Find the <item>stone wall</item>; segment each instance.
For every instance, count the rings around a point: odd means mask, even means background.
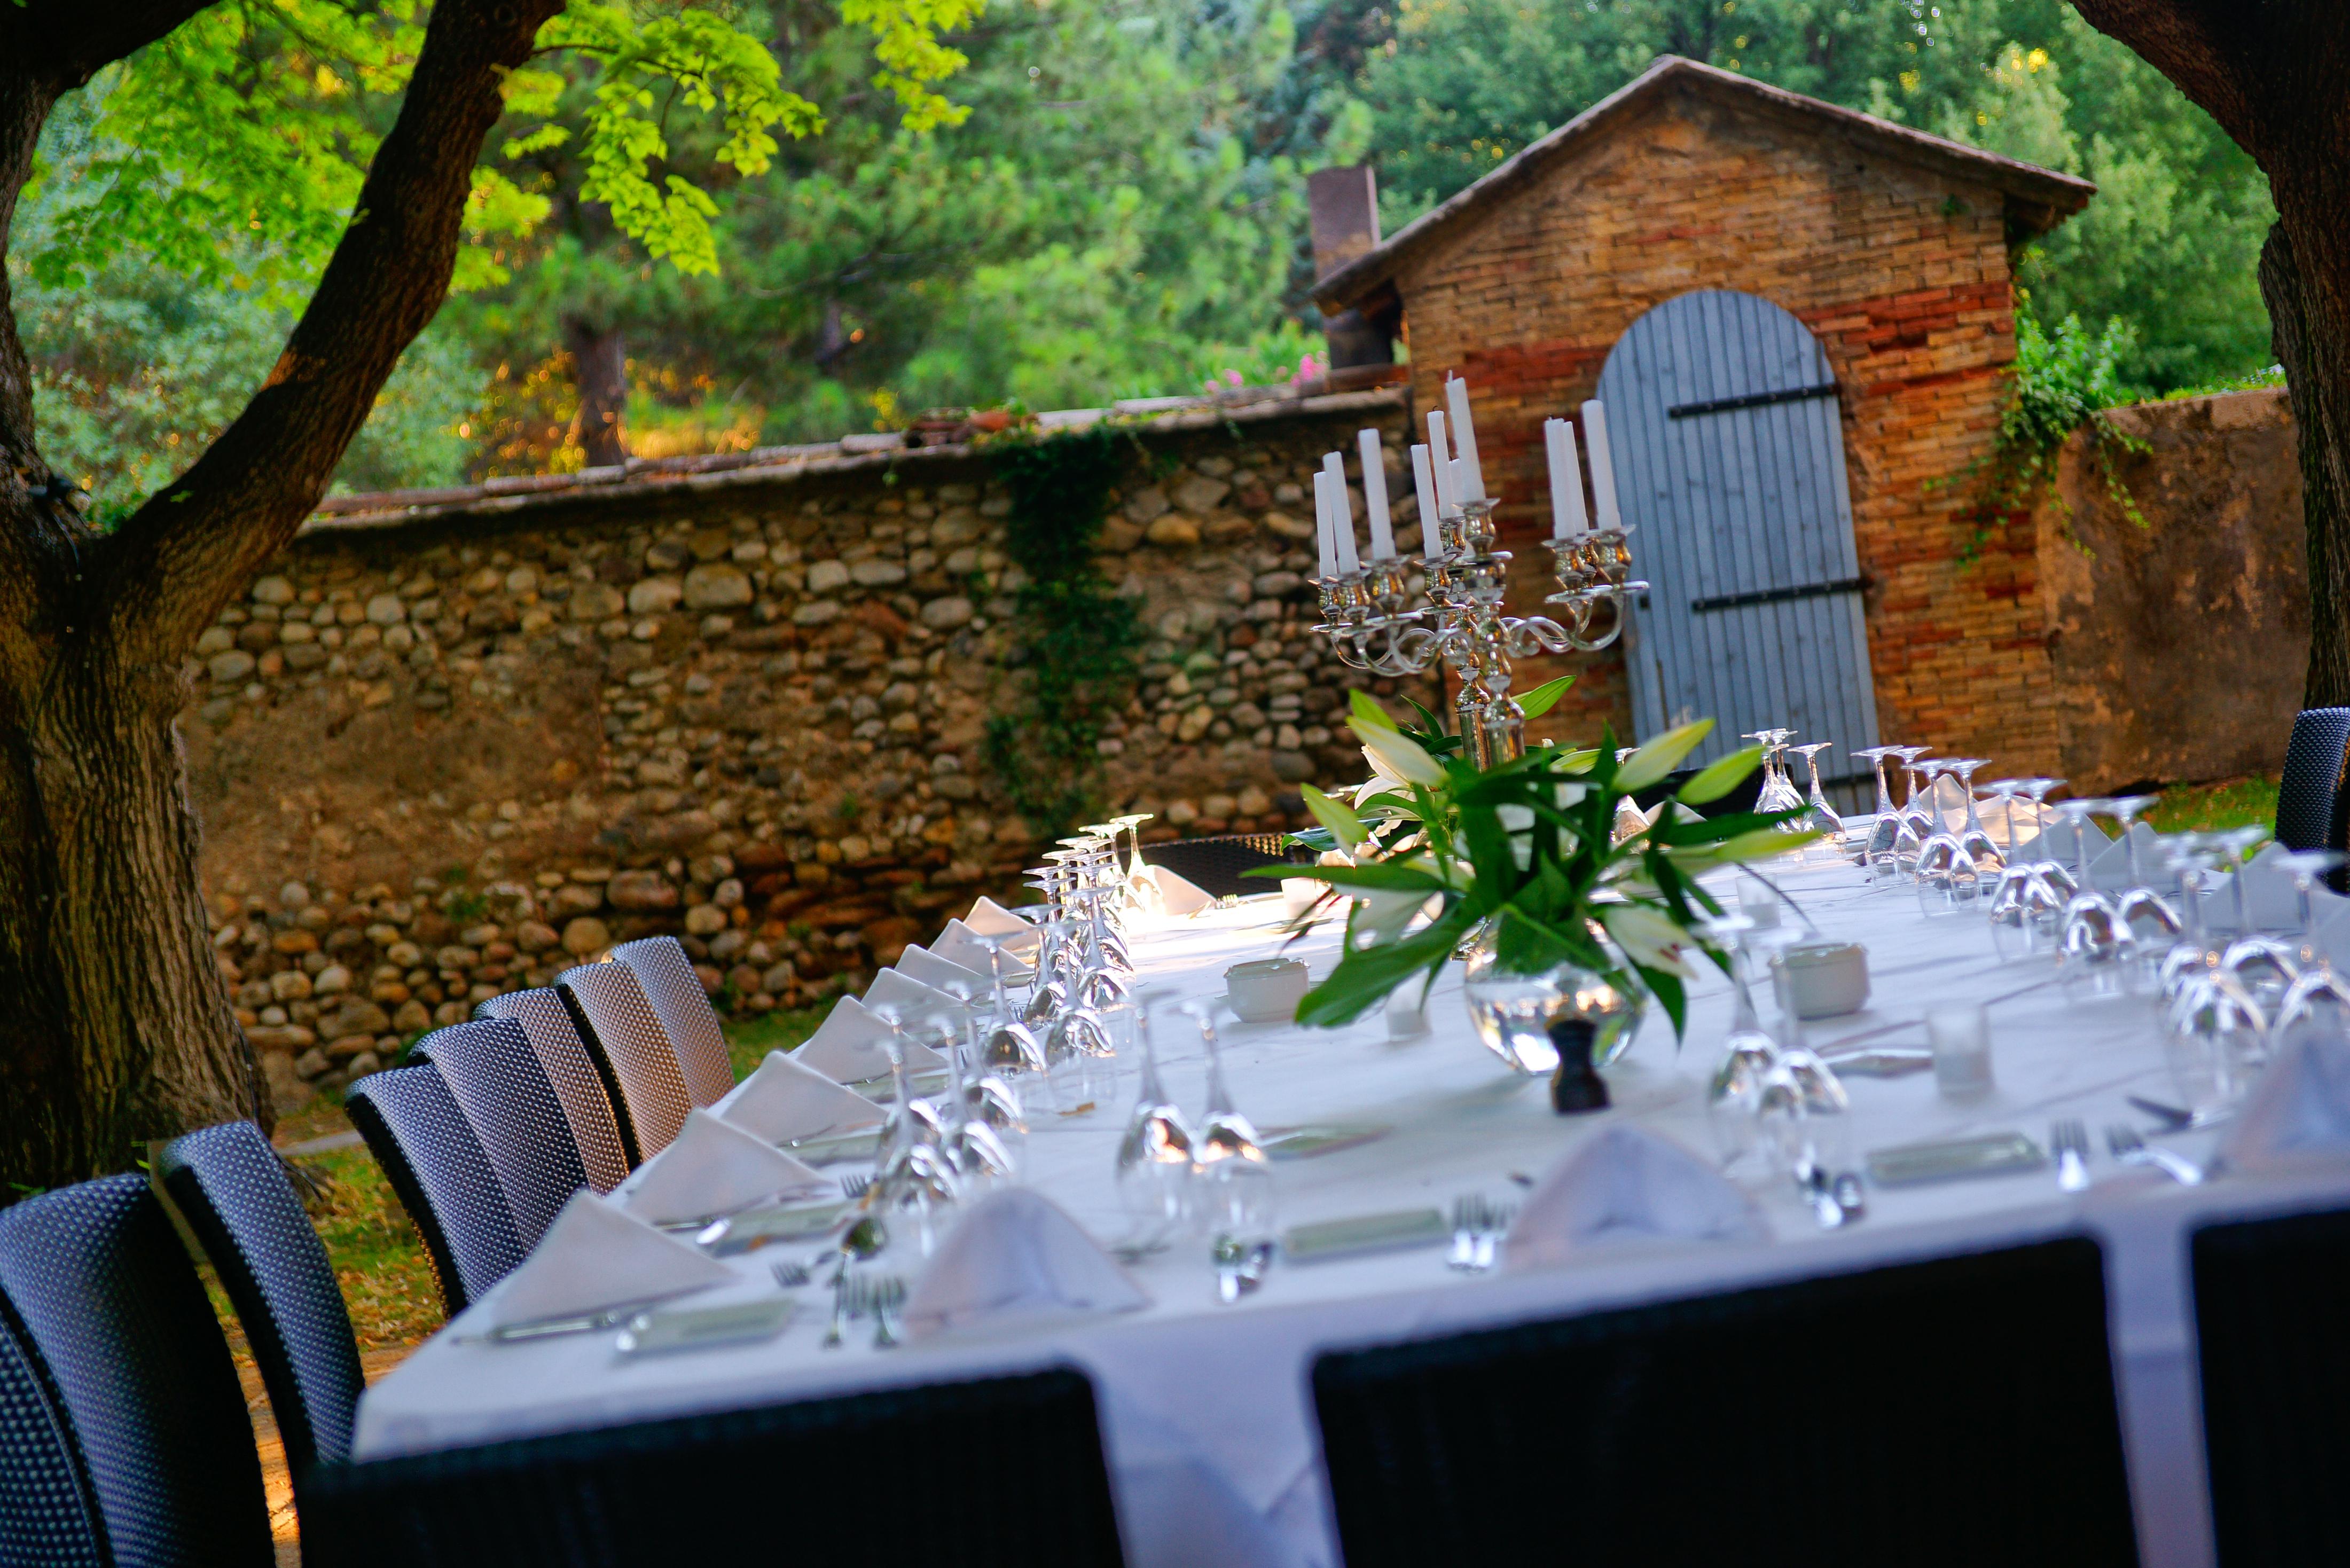
[[[1540,423],[1593,396],[1610,348],[1643,312],[1690,290],[1728,289],[1760,296],[1798,316],[1825,348],[1838,386],[1877,704],[1883,738],[1993,759],[2000,772],[2047,770],[2056,759],[2054,690],[2041,628],[2032,529],[2003,530],[1978,548],[1966,486],[1950,483],[1990,450],[2005,390],[2000,371],[2014,357],[2011,278],[2002,194],[1958,174],[1887,158],[1817,127],[1754,107],[1678,90],[1537,177],[1399,270],[1418,406],[1440,408],[1443,376],[1457,371],[1473,387],[1485,476],[1522,566],[1544,558],[1532,542],[1551,526]],[[1633,732],[1620,647],[1565,663],[1582,677],[1561,713],[1576,732]],[[1516,586],[1529,607],[1548,587],[1523,568]]]
[[[2055,496],[2036,516],[2047,639],[2056,677],[2063,773],[2081,793],[2106,794],[2136,784],[2208,780],[2280,770],[2304,684],[2310,625],[2300,472],[2294,423],[2284,390],[2273,389],[2115,410],[2114,423],[2148,444],[2146,453],[2115,452],[2115,471],[2145,519],[2135,523],[2107,491],[2106,472],[2086,435],[2076,435],[2063,452]]]
[[[803,460],[672,483],[634,481],[348,513],[314,524],[203,637],[188,669],[199,695],[182,723],[206,843],[203,864],[223,972],[282,1093],[369,1069],[402,1039],[636,935],[680,934],[723,1005],[751,1012],[806,1003],[863,978],[984,890],[1009,896],[1041,830],[1012,814],[983,759],[983,723],[1010,701],[1006,628],[1016,576],[1003,550],[1009,504],[984,449],[953,447]],[[1402,397],[1389,390],[1142,421],[1100,558],[1149,630],[1135,698],[1102,742],[1104,806],[1158,813],[1151,836],[1271,830],[1305,822],[1297,784],[1358,781],[1361,757],[1336,722],[1351,685],[1398,690],[1344,673],[1315,636],[1309,476],[1320,455],[1376,422],[1400,453]]]

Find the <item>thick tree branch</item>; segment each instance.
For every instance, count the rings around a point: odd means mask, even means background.
[[[484,138],[503,110],[502,81],[527,56],[540,26],[561,9],[561,0],[440,0],[396,123],[373,161],[353,218],[265,386],[189,471],[148,501],[109,540],[105,575],[109,628],[134,659],[161,662],[177,659],[222,605],[299,531],[404,349],[441,306],[452,270],[473,172]]]

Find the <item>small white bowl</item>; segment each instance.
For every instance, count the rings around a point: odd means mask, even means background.
[[[1308,970],[1303,962],[1286,958],[1249,961],[1229,967],[1225,972],[1228,998],[1234,1013],[1246,1022],[1294,1021],[1297,1006],[1309,988]]]
[[[1774,983],[1783,1004],[1798,1017],[1806,1020],[1838,1016],[1856,1012],[1868,1002],[1870,988],[1866,949],[1857,942],[1814,941],[1790,946],[1772,959]]]

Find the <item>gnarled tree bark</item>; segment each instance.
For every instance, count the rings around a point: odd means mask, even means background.
[[[623,337],[618,328],[602,328],[580,317],[567,317],[563,324],[566,346],[573,359],[579,400],[577,431],[589,467],[622,465],[628,457],[623,423],[628,388]]]
[[[2085,20],[2134,49],[2213,117],[2267,173],[2279,217],[2262,254],[2260,279],[2295,415],[2303,474],[2312,628],[2304,701],[2310,706],[2350,705],[2350,521],[2343,512],[2350,498],[2350,227],[2343,219],[2350,210],[2350,6],[2320,0],[2074,0]]]
[[[479,149],[503,109],[501,86],[561,0],[439,0],[401,111],[372,163],[351,222],[264,388],[194,464],[109,535],[89,527],[38,452],[27,362],[10,312],[0,307],[0,1182],[45,1187],[128,1167],[145,1140],[237,1116],[271,1119],[266,1093],[217,977],[196,875],[200,829],[190,801],[174,717],[189,698],[181,667],[198,633],[300,529],[407,344],[431,319],[445,296]],[[42,125],[59,95],[202,10],[206,0],[125,0],[97,5],[29,0],[0,8],[0,241],[4,241]]]

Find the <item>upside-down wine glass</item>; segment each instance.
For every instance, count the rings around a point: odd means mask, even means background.
[[[2190,1111],[2210,1117],[2234,1103],[2267,1049],[2268,1016],[2241,980],[2220,965],[2207,922],[2209,914],[2201,887],[2223,849],[2215,835],[2180,834],[2167,841],[2179,862],[2188,938],[2177,945],[2163,968],[2168,1002],[2164,1012],[2166,1060],[2183,1101]]]
[[[1146,1008],[1139,1017],[1138,1031],[1142,1060],[1138,1094],[1116,1155],[1115,1185],[1133,1230],[1120,1251],[1130,1256],[1161,1250],[1182,1226],[1191,1211],[1196,1137],[1185,1116],[1163,1089],[1157,1060],[1153,1013]]]
[[[1706,922],[1707,936],[1718,946],[1728,947],[1734,1000],[1732,1021],[1708,1085],[1706,1109],[1710,1127],[1725,1170],[1737,1174],[1761,1164],[1758,1121],[1763,1081],[1777,1060],[1777,1042],[1761,1023],[1748,980],[1749,950],[1757,925],[1749,916],[1725,914]]]
[[[1897,830],[1891,854],[1898,872],[1912,872],[1924,842],[1939,826],[1938,817],[1931,812],[1931,800],[1921,800],[1921,759],[1927,757],[1932,748],[1918,746],[1904,746],[1894,749],[1903,772],[1907,776],[1907,794],[1896,819]]]
[[[1788,748],[1805,761],[1809,778],[1806,816],[1797,819],[1797,826],[1821,833],[1830,854],[1841,855],[1841,842],[1845,830],[1844,822],[1826,799],[1821,781],[1817,758],[1820,753],[1832,748],[1835,742],[1819,742]]]
[[[1889,874],[1891,852],[1898,824],[1896,809],[1889,794],[1885,763],[1887,757],[1895,754],[1899,748],[1883,745],[1854,751],[1853,755],[1872,764],[1876,785],[1876,808],[1866,836],[1858,838],[1856,857],[1860,865],[1871,871],[1873,880],[1878,879],[1878,862],[1885,861]]]
[[[2254,851],[2270,836],[2265,827],[2245,826],[2224,831],[2217,836],[2232,863],[2231,882],[2236,936],[2221,951],[2220,965],[2248,988],[2266,1015],[2273,1017],[2298,972],[2296,945],[2262,934],[2253,922],[2249,897],[2248,872]]]
[[[2117,796],[2108,802],[2108,813],[2116,819],[2126,847],[2128,885],[2117,899],[2117,912],[2138,949],[2131,977],[2135,990],[2158,991],[2160,964],[2180,931],[2180,917],[2162,894],[2149,884],[2145,870],[2141,841],[2135,832],[2137,816],[2156,802],[2154,795]]]
[[[2085,797],[2063,801],[2057,807],[2073,828],[2078,888],[2065,906],[2059,950],[2059,971],[2067,993],[2076,998],[2117,996],[2126,992],[2127,969],[2135,959],[2135,943],[2121,922],[2115,902],[2095,888],[2089,874],[2087,818],[2106,806],[2103,799]]]
[[[2350,981],[2340,975],[2314,940],[2314,893],[2316,882],[2344,863],[2345,854],[2328,848],[2281,854],[2274,862],[2292,877],[2297,893],[2300,932],[2295,950],[2300,971],[2280,1002],[2272,1024],[2271,1054],[2308,1030],[2326,1038],[2350,1038]]]

